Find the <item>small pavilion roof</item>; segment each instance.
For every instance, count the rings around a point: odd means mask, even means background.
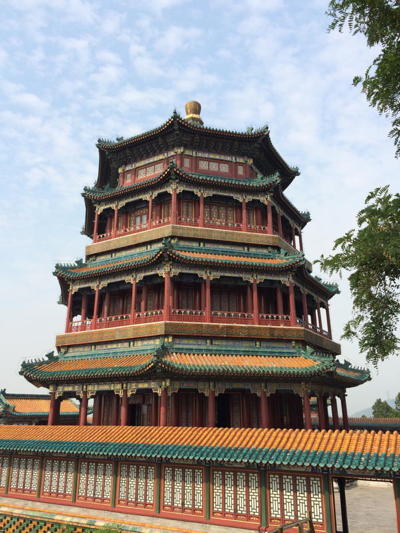
[[[120,459],[142,459],[156,461],[191,461],[195,463],[233,464],[280,468],[295,467],[336,472],[360,473],[389,479],[400,471],[400,435],[396,432],[352,431],[233,428],[122,426],[0,426],[0,453],[45,453]]]
[[[199,247],[181,244],[165,238],[162,243],[152,249],[127,254],[109,259],[96,260],[85,263],[80,261],[74,265],[65,265],[57,264],[54,273],[58,278],[69,280],[88,278],[101,274],[107,274],[126,270],[130,271],[150,265],[162,260],[174,260],[179,263],[237,268],[243,270],[272,271],[282,271],[293,270],[296,266],[305,264],[305,259],[303,253],[297,253],[290,255],[282,249],[278,250],[271,249],[260,251],[227,250],[222,248],[212,247]]]
[[[5,414],[13,416],[45,416],[48,414],[50,407],[50,395],[24,394],[11,394],[1,390],[0,397],[0,414]],[[65,415],[76,415],[80,412],[78,408],[71,400],[67,400],[60,405],[60,414]]]
[[[225,349],[216,347],[205,349],[181,349],[165,343],[144,349],[98,350],[94,352],[70,355],[53,356],[49,359],[23,363],[20,373],[32,383],[53,383],[65,381],[78,381],[86,379],[115,379],[150,375],[155,372],[167,375],[175,375],[201,377],[215,377],[222,376],[226,378],[244,377],[257,378],[308,378],[327,375],[331,376],[334,380],[338,378],[336,360],[330,355],[316,353],[309,348],[289,347],[279,347],[275,346],[249,349]],[[346,384],[357,384],[370,378],[364,371],[354,370],[354,375]]]

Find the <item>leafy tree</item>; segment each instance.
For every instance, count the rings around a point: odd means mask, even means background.
[[[353,317],[345,324],[343,338],[358,339],[360,351],[365,353],[367,360],[377,366],[378,362],[392,355],[398,355],[400,347],[397,331],[400,315],[399,285],[400,281],[400,194],[390,194],[387,186],[376,189],[367,196],[364,207],[357,215],[357,229],[352,229],[334,242],[334,254],[327,257],[321,256],[319,262],[323,271],[341,274],[343,270],[350,272],[349,279],[350,289],[353,301]]]
[[[395,407],[396,411],[398,411],[400,417],[400,393],[398,393],[395,398]]]
[[[373,417],[378,418],[395,418],[400,416],[400,414],[397,410],[397,409],[392,408],[386,401],[382,401],[381,399],[377,399],[372,407]]]
[[[328,29],[331,31],[336,29],[342,32],[346,26],[353,35],[362,34],[366,37],[368,47],[377,47],[378,54],[362,76],[358,75],[354,77],[353,82],[354,87],[360,85],[370,105],[376,108],[380,114],[384,114],[392,118],[392,128],[388,135],[393,138],[396,149],[396,156],[400,157],[400,5],[398,0],[331,0],[327,13],[333,19]]]

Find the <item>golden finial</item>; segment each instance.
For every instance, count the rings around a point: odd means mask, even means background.
[[[195,124],[199,124],[203,125],[203,122],[200,115],[201,111],[201,105],[199,102],[195,101],[190,101],[185,104],[185,110],[186,114],[185,119],[186,120]]]

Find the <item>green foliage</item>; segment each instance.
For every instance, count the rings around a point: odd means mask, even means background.
[[[377,367],[377,363],[391,355],[398,355],[400,346],[396,331],[399,323],[400,311],[399,285],[400,281],[400,248],[399,244],[400,226],[400,194],[389,194],[388,186],[376,189],[367,196],[364,207],[357,215],[358,228],[349,231],[334,242],[334,254],[328,257],[321,257],[319,262],[323,271],[330,273],[340,273],[344,270],[350,272],[349,279],[350,289],[353,301],[353,317],[345,324],[343,338],[358,339],[360,351],[366,354],[366,359]]]
[[[395,401],[395,408],[398,412],[400,417],[400,394],[399,392],[396,396]]]
[[[382,401],[381,399],[377,399],[372,407],[373,417],[378,418],[396,418],[400,417],[400,413],[397,409],[391,407],[386,401]]]
[[[396,149],[396,156],[400,157],[400,5],[397,0],[331,0],[327,13],[333,19],[328,29],[331,31],[336,29],[342,32],[346,26],[354,36],[360,33],[366,36],[368,47],[376,47],[379,53],[365,72],[363,76],[358,75],[353,78],[353,86],[360,85],[370,105],[376,108],[380,114],[384,114],[392,118],[392,128],[388,135],[393,138]]]
[[[122,533],[122,530],[119,528],[115,528],[111,525],[106,525],[99,529],[96,529],[96,533]]]

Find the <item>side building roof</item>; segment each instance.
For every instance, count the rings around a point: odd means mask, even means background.
[[[5,415],[9,417],[32,416],[47,416],[50,409],[50,395],[26,394],[13,394],[2,391],[0,393],[0,416]],[[79,410],[75,403],[67,399],[60,404],[60,415],[77,415]]]
[[[156,461],[187,461],[203,464],[232,464],[273,468],[297,468],[341,474],[351,473],[390,479],[400,471],[400,435],[396,432],[352,431],[234,428],[175,427],[69,426],[67,432],[65,426],[0,426],[0,453],[39,453],[64,454],[83,457],[89,455],[93,457],[125,460],[129,458]]]

